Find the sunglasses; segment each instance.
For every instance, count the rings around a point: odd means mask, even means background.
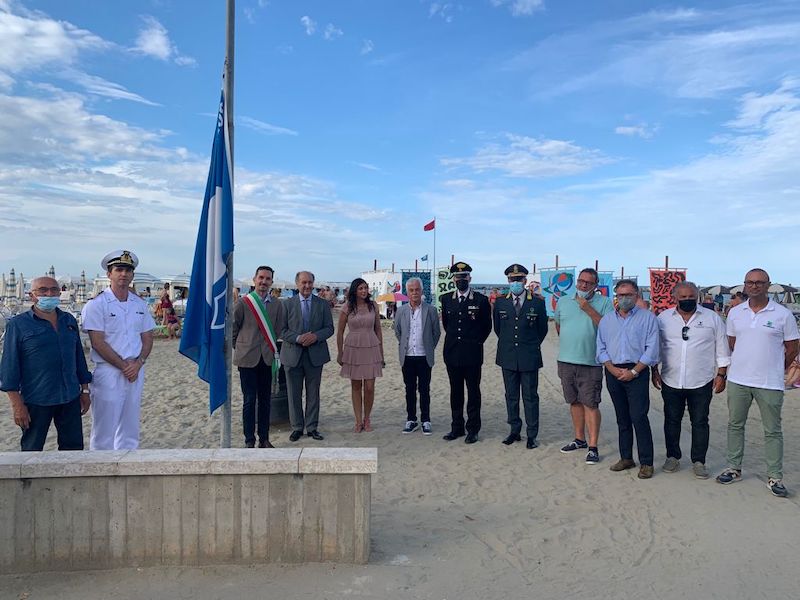
[[[684,326],[682,329],[682,339],[685,341],[689,339],[688,333],[690,329],[688,326]]]

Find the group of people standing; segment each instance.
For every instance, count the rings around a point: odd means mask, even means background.
[[[664,405],[665,473],[678,471],[682,455],[680,437],[682,419],[688,407],[692,433],[690,457],[696,478],[710,477],[705,464],[709,441],[709,409],[712,396],[728,389],[727,468],[715,478],[722,485],[741,480],[745,422],[753,400],[758,405],[764,429],[768,487],[775,496],[785,497],[781,419],[785,372],[798,355],[798,327],[790,311],[768,298],[769,275],[761,268],[745,274],[746,300],[730,310],[726,322],[713,310],[698,305],[698,289],[692,282],[679,282],[673,290],[675,306],[657,316],[640,306],[637,282],[623,278],[615,284],[616,303],[598,291],[598,272],[588,267],[579,272],[576,296],[559,300],[554,320],[559,343],[558,372],[575,435],[560,451],[568,455],[585,449],[587,465],[600,463],[601,392],[604,378],[616,414],[620,457],[609,469],[617,473],[634,467],[633,446],[636,441],[641,480],[654,476],[654,449],[649,416],[651,382],[661,393]],[[8,392],[15,422],[22,428],[21,450],[42,450],[50,424],[56,423],[59,450],[83,450],[81,415],[92,409],[91,450],[135,449],[139,441],[139,415],[145,363],[152,349],[154,322],[146,303],[129,289],[138,260],[131,251],[110,252],[101,262],[112,285],[83,307],[82,326],[89,336],[94,373],[88,370],[75,318],[57,308],[61,291],[56,281],[46,276],[32,281],[33,308],[9,321],[0,370],[0,390]],[[401,433],[432,435],[430,386],[435,350],[444,331],[443,356],[450,386],[451,424],[443,440],[477,443],[481,426],[481,376],[485,342],[493,329],[498,337],[495,363],[502,368],[509,433],[502,441],[507,447],[522,440],[522,401],[527,449],[538,448],[539,416],[538,373],[543,366],[541,345],[549,330],[544,300],[527,289],[527,268],[515,262],[505,270],[510,290],[493,301],[471,288],[471,266],[458,261],[450,268],[456,290],[441,296],[441,320],[434,305],[425,302],[421,279],[411,278],[405,284],[409,302],[399,307],[393,325],[405,387],[406,421]],[[243,427],[246,446],[270,448],[269,429],[272,379],[280,366],[285,369],[292,443],[304,436],[323,441],[319,428],[320,390],[323,366],[331,360],[327,341],[335,332],[330,302],[313,294],[315,274],[303,270],[294,277],[299,294],[282,301],[270,294],[275,272],[270,266],[257,267],[253,289],[233,307],[233,362],[238,368],[243,396]],[[355,432],[371,432],[376,380],[385,366],[384,343],[378,309],[363,278],[351,283],[338,322],[336,345],[340,376],[350,379]]]

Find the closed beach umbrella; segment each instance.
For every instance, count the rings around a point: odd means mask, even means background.
[[[86,303],[86,282],[85,271],[82,271],[78,287],[76,300],[80,303]]]
[[[51,278],[55,279],[55,270],[53,265],[52,264],[49,270],[48,269],[47,275]]]
[[[0,281],[0,298],[4,298],[6,295],[6,287],[7,285],[5,273],[2,274],[2,278]]]
[[[17,286],[17,298],[24,301],[25,293],[24,288],[25,284],[24,275],[20,272],[19,278]]]
[[[8,297],[16,297],[16,282],[15,269],[11,268],[9,278],[7,286],[7,293]]]

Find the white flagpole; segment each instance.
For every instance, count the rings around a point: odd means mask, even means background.
[[[436,218],[434,215],[434,236],[433,259],[434,268],[431,274],[431,292],[433,296],[433,302],[435,307],[438,308],[439,303],[438,298],[438,269],[436,261],[436,229],[437,231],[436,222]]]
[[[228,117],[225,125],[228,132],[230,156],[228,158],[231,172],[229,174],[231,188],[232,202],[234,195],[234,97],[234,57],[235,35],[235,0],[227,0],[225,77],[224,78],[226,110]],[[221,417],[222,421],[221,427],[220,448],[231,448],[231,425],[232,421],[231,408],[232,382],[232,303],[229,298],[233,288],[233,249],[228,256],[226,267],[227,275],[227,293],[225,327],[225,351],[227,398],[222,407]]]

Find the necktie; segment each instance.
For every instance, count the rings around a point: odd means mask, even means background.
[[[304,332],[309,332],[310,316],[310,298],[306,298],[302,300],[302,312],[303,326]]]
[[[521,307],[520,299],[518,295],[515,298],[515,311],[517,315],[519,315]]]
[[[465,297],[463,296],[459,296],[459,305],[461,306],[463,304]]]

